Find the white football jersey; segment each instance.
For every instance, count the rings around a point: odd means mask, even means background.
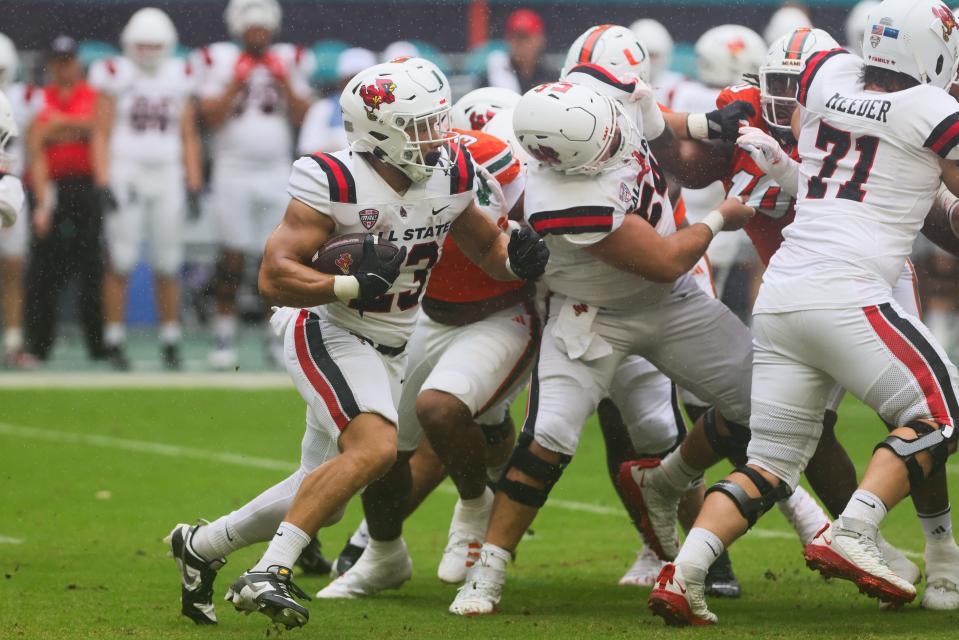
[[[23,185],[20,179],[12,175],[0,173],[0,208],[13,212],[19,216],[23,214],[23,208],[25,197]]]
[[[299,132],[297,147],[298,154],[306,154],[317,152],[332,152],[348,146],[338,94],[326,97],[313,103],[307,112]]]
[[[89,83],[99,91],[114,98],[115,110],[113,126],[110,138],[110,152],[114,160],[147,164],[174,164],[182,162],[182,138],[181,123],[184,107],[195,92],[194,78],[190,63],[174,57],[163,61],[155,73],[147,73],[126,56],[99,60],[90,68]]]
[[[819,53],[807,60],[797,91],[802,117],[798,148],[802,159],[795,221],[783,230],[784,242],[769,263],[754,312],[780,312],[801,309],[859,307],[891,300],[891,291],[926,217],[940,183],[939,158],[959,160],[959,104],[944,91],[927,84],[892,93],[865,91],[860,77],[863,60],[841,49]]]
[[[452,224],[473,199],[476,168],[469,153],[461,147],[461,153],[450,171],[437,171],[425,182],[415,183],[402,195],[395,192],[363,157],[346,149],[329,154],[319,153],[301,157],[294,163],[289,185],[289,195],[333,219],[335,226],[330,238],[351,233],[371,233],[397,246],[407,248],[407,257],[397,280],[385,295],[367,304],[362,317],[352,304],[335,302],[310,309],[340,326],[380,344],[394,347],[404,345],[414,328],[420,299],[426,288],[432,267],[440,258],[442,246]]]
[[[528,169],[524,205],[526,221],[545,240],[551,254],[543,279],[550,290],[595,306],[618,309],[627,309],[656,302],[670,291],[673,283],[653,283],[637,275],[620,270],[601,261],[585,250],[619,229],[626,215],[640,215],[662,236],[668,236],[676,230],[665,177],[644,139],[641,147],[629,163],[596,175],[565,175],[540,164],[532,164]]]
[[[11,105],[13,115],[19,134],[8,147],[8,151],[13,155],[14,163],[10,173],[16,176],[22,176],[26,170],[25,157],[25,141],[28,129],[34,118],[43,109],[45,100],[43,88],[21,83],[14,83],[3,90]]]
[[[213,133],[212,149],[214,161],[226,158],[233,162],[242,162],[254,166],[262,162],[288,161],[293,154],[293,131],[288,119],[288,109],[281,89],[265,66],[259,64],[253,70],[235,102],[233,115]],[[199,83],[198,93],[201,98],[210,98],[222,95],[233,78],[236,63],[243,50],[233,42],[219,42],[202,49],[195,54],[194,63]],[[309,79],[315,67],[315,57],[309,50],[289,44],[274,44],[268,50],[280,58],[288,72],[293,91],[304,99],[310,96]]]
[[[652,82],[653,87],[658,102],[668,108],[672,109],[673,101],[677,88],[687,81],[687,78],[682,74],[668,70],[664,70]]]
[[[667,106],[674,111],[682,113],[706,113],[716,109],[716,100],[722,90],[714,88],[693,80],[685,79],[677,84],[673,89],[670,102]]]

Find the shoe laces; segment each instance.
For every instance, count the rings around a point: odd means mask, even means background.
[[[307,601],[311,601],[311,597],[292,581],[291,573],[288,568],[278,567],[277,572],[269,572],[275,575],[277,582],[276,588],[282,596],[292,599],[295,597]],[[281,574],[280,569],[285,569],[285,574]]]

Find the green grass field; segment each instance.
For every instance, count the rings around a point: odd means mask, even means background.
[[[175,523],[220,516],[286,475],[297,460],[305,408],[293,389],[264,391],[164,390],[0,390],[0,571],[0,638],[263,638],[277,635],[263,616],[241,616],[224,604],[218,605],[219,627],[199,628],[178,615],[178,579],[161,539]],[[790,638],[943,637],[956,634],[959,613],[926,612],[915,604],[898,613],[881,613],[848,582],[826,583],[803,566],[800,545],[776,510],[730,552],[745,593],[740,601],[711,601],[721,625],[708,630],[669,630],[645,608],[646,589],[618,587],[615,582],[632,562],[639,540],[617,502],[606,475],[598,429],[590,425],[578,454],[534,525],[535,534],[521,545],[516,563],[511,568],[500,615],[482,619],[458,619],[445,612],[455,590],[437,581],[435,574],[455,496],[446,484],[409,521],[405,534],[415,565],[414,578],[403,589],[364,601],[310,603],[311,623],[291,637],[340,638],[565,638],[706,636],[729,638]],[[862,406],[847,401],[840,419],[840,436],[861,465],[884,429]],[[924,538],[909,503],[891,514],[883,533],[918,560]],[[361,516],[357,500],[342,523],[320,533],[326,553],[334,556]],[[229,582],[254,561],[262,546],[232,555],[217,584],[218,600]],[[303,578],[298,583],[313,594],[327,579]],[[711,480],[725,470],[713,469]]]

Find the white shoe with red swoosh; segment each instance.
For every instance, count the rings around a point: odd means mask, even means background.
[[[910,582],[892,571],[884,559],[876,543],[877,528],[865,522],[849,518],[840,517],[833,523],[827,523],[811,542],[803,549],[807,566],[818,571],[825,577],[833,577],[853,581],[862,593],[895,607],[911,602],[916,597],[916,590]]]
[[[639,526],[645,541],[660,559],[667,561],[674,559],[679,549],[676,525],[679,500],[681,495],[669,490],[663,477],[659,459],[654,458],[626,461],[620,466],[617,484],[624,490],[641,514]]]
[[[711,625],[718,622],[718,617],[707,609],[705,598],[705,583],[687,582],[678,566],[668,562],[662,569],[657,579],[655,588],[651,591],[648,601],[648,606],[654,614],[663,618],[668,626],[698,626]]]

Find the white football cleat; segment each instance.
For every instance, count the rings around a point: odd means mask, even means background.
[[[629,494],[642,513],[639,526],[644,539],[649,547],[664,561],[671,561],[678,552],[679,544],[676,529],[678,506],[681,495],[672,490],[662,477],[659,459],[648,458],[624,462],[620,467],[618,485]]]
[[[506,577],[506,565],[508,558],[495,557],[493,553],[485,549],[480,551],[478,559],[468,570],[464,584],[458,591],[456,596],[449,608],[449,612],[455,615],[468,616],[490,615],[498,612],[498,607]]]
[[[647,544],[638,553],[635,562],[619,581],[617,585],[624,586],[633,586],[646,587],[651,586],[657,581],[655,580],[666,563],[659,558]]]
[[[238,352],[234,347],[221,344],[211,350],[208,354],[208,362],[209,366],[218,371],[225,371],[235,369],[238,361]]]
[[[648,601],[648,606],[654,614],[663,618],[668,626],[700,626],[718,623],[718,617],[707,609],[705,598],[705,584],[685,581],[680,568],[669,562],[663,568],[657,578],[655,588],[651,591]]]
[[[921,571],[917,564],[905,556],[903,552],[884,539],[880,532],[875,540],[885,562],[894,573],[907,581],[911,584],[916,585],[921,581]]]
[[[777,502],[777,506],[797,533],[803,546],[810,543],[816,535],[830,519],[815,499],[801,486],[797,486],[789,498]]]
[[[412,562],[405,544],[401,539],[401,546],[394,552],[388,555],[380,555],[370,552],[371,546],[365,551],[351,568],[331,582],[316,594],[317,599],[350,599],[371,596],[384,590],[397,589],[412,577]]]
[[[457,501],[449,530],[448,541],[437,570],[437,576],[441,581],[451,584],[461,584],[466,578],[468,567],[478,559],[492,510],[493,498],[492,491],[488,490],[487,503],[484,508],[474,509],[463,508],[461,499]]]
[[[810,544],[806,545],[804,552],[807,566],[818,571],[825,577],[834,577],[855,582],[862,593],[877,598],[893,607],[898,607],[915,599],[916,590],[910,582],[892,571],[884,559],[875,541],[877,528],[864,522],[849,518],[841,517],[834,523],[827,523]]]
[[[921,607],[926,609],[943,610],[954,610],[959,609],[959,547],[951,537],[950,538],[941,543],[927,543],[925,552],[926,580],[926,587],[921,602]]]

